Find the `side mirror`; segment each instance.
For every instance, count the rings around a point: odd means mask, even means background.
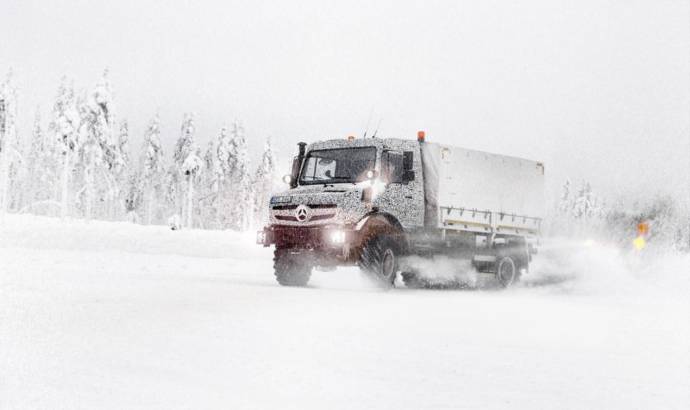
[[[298,156],[294,157],[292,165],[291,174],[286,176],[282,179],[288,183],[291,189],[297,187],[297,178],[298,180],[301,164],[302,159]],[[291,180],[287,181],[286,180],[288,176]]]

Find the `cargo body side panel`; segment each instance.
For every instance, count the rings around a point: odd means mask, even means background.
[[[518,234],[538,233],[544,213],[544,165],[535,161],[436,144],[424,144],[423,149],[424,166],[427,173],[426,187],[427,209],[427,222],[435,221],[438,227],[473,231]]]

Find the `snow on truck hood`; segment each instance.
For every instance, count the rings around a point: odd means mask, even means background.
[[[363,187],[359,184],[345,183],[337,183],[333,184],[300,186],[293,189],[274,195],[270,202],[270,224],[302,226],[310,226],[326,224],[346,224],[355,223],[365,215],[367,211],[365,203],[361,200]]]

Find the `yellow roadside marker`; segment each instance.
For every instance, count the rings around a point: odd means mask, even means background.
[[[639,251],[645,248],[646,244],[646,240],[641,236],[637,236],[633,242],[634,248],[638,251]]]

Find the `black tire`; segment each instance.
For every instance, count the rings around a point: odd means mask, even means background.
[[[364,245],[358,263],[361,270],[385,287],[393,287],[399,267],[400,248],[394,240],[388,236],[375,236],[367,241]]]
[[[285,249],[276,249],[274,253],[274,272],[277,282],[283,286],[306,286],[309,281],[313,267],[305,256]]]
[[[520,270],[518,261],[512,256],[504,256],[500,257],[496,265],[496,277],[499,283],[502,287],[506,288],[510,286],[519,281],[520,277]]]
[[[420,277],[419,273],[413,270],[408,270],[410,271],[405,271],[401,273],[402,280],[407,288],[414,289],[420,289],[430,287],[429,283]]]

